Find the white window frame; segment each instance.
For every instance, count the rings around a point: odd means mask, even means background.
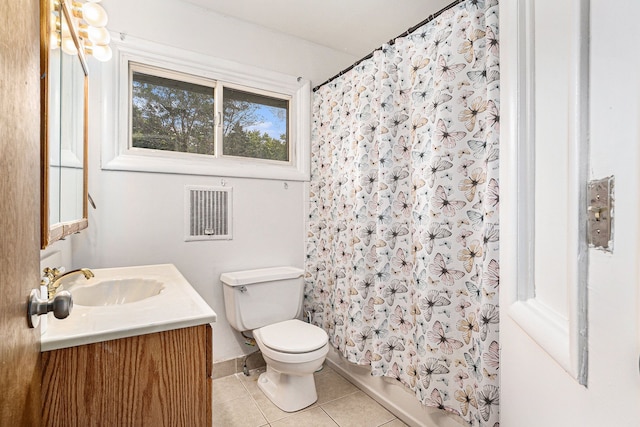
[[[102,76],[102,152],[101,161],[102,169],[162,173],[308,181],[310,177],[310,104],[311,88],[308,80],[175,48],[137,39],[128,36],[123,40],[113,41],[114,60],[104,66],[112,68]],[[227,87],[289,100],[289,162],[220,155],[221,128],[217,128],[216,147],[216,156],[131,147],[130,128],[131,77],[130,63],[140,65],[140,70],[149,69],[178,80],[187,74],[192,82],[210,86],[215,83],[215,100],[217,111],[221,111],[222,89]]]

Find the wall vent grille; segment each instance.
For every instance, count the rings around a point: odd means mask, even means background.
[[[185,241],[218,240],[232,240],[232,223],[231,219],[232,205],[232,188],[220,187],[185,186]]]

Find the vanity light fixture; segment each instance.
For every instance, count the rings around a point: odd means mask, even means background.
[[[112,56],[112,51],[109,45],[111,38],[106,26],[108,21],[108,16],[104,8],[99,4],[100,0],[73,1],[65,0],[52,0],[52,20],[56,22],[52,27],[52,41],[51,46],[59,45],[64,52],[71,55],[77,55],[77,48],[67,24],[67,20],[77,29],[78,41],[84,53],[104,62],[110,60]],[[71,16],[64,15],[66,19],[61,19],[60,14],[63,9],[59,6],[64,3],[70,7]]]

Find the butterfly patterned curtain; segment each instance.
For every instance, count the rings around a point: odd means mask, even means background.
[[[313,102],[312,161],[306,271],[305,309],[312,313],[312,322],[327,330],[332,344],[349,362],[371,366],[372,375],[391,377],[413,390],[423,404],[454,412],[473,425],[497,427],[499,398],[498,290],[499,286],[498,243],[499,66],[497,0],[468,0],[453,7],[410,34],[386,45],[348,72],[316,90]]]

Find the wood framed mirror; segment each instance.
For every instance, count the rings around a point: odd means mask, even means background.
[[[79,36],[79,29],[75,27],[71,6],[67,0],[41,0],[41,179],[41,245],[43,249],[52,243],[88,227],[88,159],[87,155],[88,133],[88,67]]]

